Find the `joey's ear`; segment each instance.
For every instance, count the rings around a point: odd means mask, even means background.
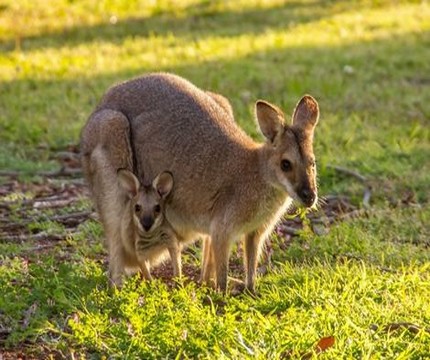
[[[171,192],[174,183],[173,176],[170,172],[166,171],[160,173],[153,181],[152,185],[156,190],[162,198],[164,198]]]
[[[140,185],[139,181],[135,175],[130,171],[126,169],[120,169],[117,171],[118,181],[118,182],[121,188],[125,191],[132,197],[136,195],[139,189]]]
[[[319,107],[317,101],[313,97],[309,95],[304,95],[301,99],[296,106],[293,115],[293,125],[306,131],[307,132],[312,132],[317,124],[319,117]]]
[[[267,102],[262,100],[258,100],[255,106],[255,110],[260,129],[263,134],[270,142],[274,142],[278,134],[280,134],[284,127],[284,115],[282,111],[277,107]]]

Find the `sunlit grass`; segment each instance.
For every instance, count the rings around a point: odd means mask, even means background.
[[[424,3],[420,5],[405,5],[385,8],[367,9],[359,12],[351,11],[300,24],[291,21],[275,30],[267,28],[255,34],[250,28],[235,36],[194,36],[190,33],[175,35],[173,31],[168,31],[166,35],[157,35],[157,28],[147,34],[144,30],[142,35],[126,37],[120,43],[96,39],[68,47],[67,42],[60,47],[43,46],[35,50],[26,50],[22,52],[11,51],[3,59],[4,66],[9,71],[2,73],[6,80],[24,79],[30,77],[43,80],[55,78],[72,79],[78,76],[89,77],[123,71],[154,70],[168,69],[175,66],[208,62],[213,61],[239,59],[253,54],[267,52],[273,50],[289,49],[293,52],[295,48],[334,47],[378,40],[430,30],[430,6]],[[110,24],[113,33],[120,24]]]
[[[430,94],[428,90],[430,69],[430,5],[425,1],[317,1],[245,0],[233,1],[175,0],[150,1],[90,0],[20,1],[2,0],[0,6],[0,169],[15,169],[28,173],[55,166],[50,149],[77,142],[80,130],[104,91],[112,84],[151,71],[173,71],[200,86],[226,95],[233,104],[236,120],[252,137],[259,137],[253,117],[253,103],[261,97],[285,109],[288,121],[296,101],[306,92],[316,96],[321,107],[321,119],[316,132],[315,145],[322,195],[333,193],[349,195],[355,203],[362,204],[363,184],[328,167],[329,163],[345,166],[366,175],[372,186],[371,208],[364,216],[334,225],[328,235],[318,236],[307,230],[285,250],[281,250],[280,239],[273,238],[275,267],[258,282],[259,297],[225,297],[192,283],[171,289],[160,282],[143,283],[131,278],[123,291],[108,290],[100,224],[89,220],[72,236],[46,219],[28,227],[64,235],[65,239],[44,253],[34,252],[35,242],[0,244],[0,325],[13,331],[1,345],[14,348],[35,342],[66,356],[103,356],[154,358],[281,358],[290,354],[297,357],[311,350],[322,336],[334,335],[337,343],[319,358],[378,358],[418,359],[427,357],[430,339],[425,331],[415,335],[403,329],[390,334],[382,329],[392,322],[412,322],[424,328],[430,326],[429,290],[429,240],[430,129]],[[66,211],[89,209],[85,201]],[[67,261],[56,260],[66,255]]]
[[[30,324],[41,337],[60,336],[67,327],[67,338],[73,339],[72,346],[59,346],[65,355],[80,351],[82,345],[88,351],[112,356],[153,358],[181,356],[188,358],[199,356],[206,358],[234,357],[280,358],[288,352],[296,356],[308,352],[322,336],[335,335],[336,345],[327,352],[327,358],[370,358],[376,354],[385,357],[419,358],[426,355],[430,339],[424,332],[414,336],[406,331],[399,330],[390,334],[383,330],[386,325],[406,321],[422,326],[430,319],[430,308],[426,299],[428,292],[428,265],[402,269],[392,272],[352,260],[341,264],[332,264],[326,261],[311,261],[305,266],[285,262],[261,282],[259,297],[223,298],[211,291],[198,289],[194,283],[172,289],[159,282],[144,283],[132,278],[122,291],[112,291],[99,284],[103,280],[102,269],[94,263],[81,263],[58,265],[47,263],[44,270],[40,265],[31,265],[28,270],[15,263],[10,263],[8,274],[35,290],[13,306],[14,311],[20,303],[24,311],[23,300],[30,304],[37,300],[40,315]],[[70,317],[47,320],[51,311],[65,311]],[[56,297],[46,303],[40,302],[52,290]],[[42,282],[38,281],[44,271],[51,275]],[[88,279],[85,286],[76,286],[82,279]],[[8,301],[14,296],[8,290]],[[12,311],[12,304],[4,309]]]

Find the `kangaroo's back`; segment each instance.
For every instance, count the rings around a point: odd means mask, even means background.
[[[137,134],[139,126],[145,126],[143,118],[150,118],[151,126],[165,127],[163,134],[167,135],[171,132],[175,133],[179,141],[193,141],[189,136],[199,136],[208,141],[220,140],[225,142],[227,138],[233,143],[250,143],[250,139],[234,121],[231,108],[227,100],[218,94],[204,91],[183,78],[167,73],[152,74],[128,81],[111,88],[105,95],[99,104],[97,109],[108,109],[120,111],[128,117],[132,123],[132,131]]]
[[[234,174],[242,173],[248,162],[240,159],[249,156],[248,150],[257,146],[234,121],[231,112],[216,95],[201,90],[183,78],[169,74],[152,74],[120,84],[110,89],[99,104],[99,109],[112,109],[123,113],[130,119],[132,142],[136,155],[136,164],[139,173],[153,178],[163,167],[175,175],[175,190],[172,203],[173,208],[187,204],[190,211],[182,212],[185,218],[198,222],[200,216],[194,216],[195,212],[207,218],[203,222],[209,221],[208,212],[213,206],[217,196],[226,195],[218,193],[221,187],[223,192],[233,190],[228,187]],[[190,193],[191,188],[193,193],[200,193],[199,198]]]

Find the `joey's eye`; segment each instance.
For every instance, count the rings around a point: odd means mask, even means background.
[[[283,159],[281,162],[281,167],[282,171],[286,172],[291,171],[292,167],[292,165],[290,161],[286,159]]]
[[[137,213],[141,211],[141,205],[137,204],[136,204],[134,208]]]
[[[160,213],[161,209],[160,205],[156,205],[154,208],[154,212],[156,213]]]

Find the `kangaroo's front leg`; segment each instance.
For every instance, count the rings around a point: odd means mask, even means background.
[[[181,254],[181,250],[179,244],[177,240],[176,239],[173,243],[168,246],[169,255],[170,255],[172,263],[173,271],[173,276],[176,277],[182,277],[182,273]]]
[[[205,283],[205,284],[210,286],[212,278],[214,281],[215,273],[215,266],[214,259],[211,242],[211,236],[204,236],[202,240],[202,249],[201,264],[202,262],[201,269],[201,277],[200,279],[201,283]]]
[[[247,290],[253,293],[255,292],[255,281],[257,269],[258,260],[260,256],[262,246],[263,246],[265,238],[266,237],[257,231],[246,235],[245,240],[244,256],[246,272],[246,278],[245,285]]]
[[[231,245],[235,238],[225,230],[225,226],[220,226],[216,226],[216,229],[212,233],[211,249],[215,266],[216,276],[216,285],[217,289],[225,293],[227,289],[228,268]]]

